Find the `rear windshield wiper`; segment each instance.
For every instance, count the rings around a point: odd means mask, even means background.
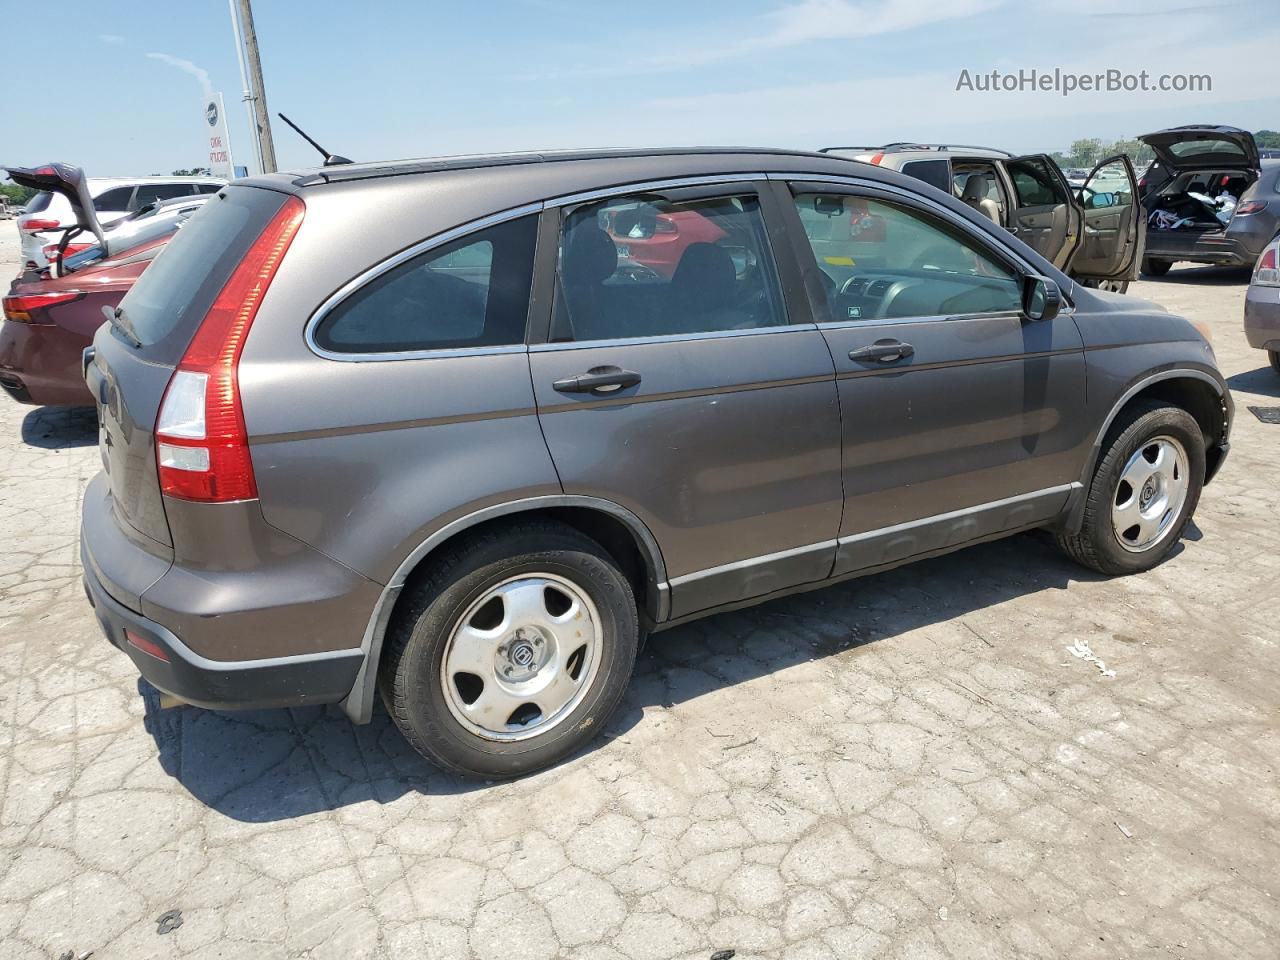
[[[123,308],[119,306],[115,307],[104,305],[101,310],[113,328],[117,331],[135,348],[141,348],[143,345],[124,312]]]

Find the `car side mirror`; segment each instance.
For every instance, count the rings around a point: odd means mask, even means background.
[[[1023,295],[1023,313],[1030,321],[1043,321],[1052,320],[1060,311],[1063,299],[1060,289],[1055,281],[1047,277],[1027,274],[1024,278]]]

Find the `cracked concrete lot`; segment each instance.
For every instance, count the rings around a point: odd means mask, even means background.
[[[592,748],[549,772],[510,784],[470,784],[437,772],[408,749],[383,712],[359,729],[330,709],[232,714],[160,708],[125,656],[107,645],[81,592],[77,547],[79,497],[99,464],[92,413],[0,405],[0,956],[126,958],[480,958],[498,960],[706,958],[732,948],[739,958],[1274,958],[1280,955],[1280,684],[1276,624],[1280,576],[1280,426],[1261,425],[1244,407],[1280,403],[1280,383],[1240,332],[1244,278],[1184,268],[1133,291],[1210,324],[1239,408],[1231,455],[1179,553],[1151,574],[1108,581],[1072,566],[1039,534],[1020,537],[660,634],[647,647],[621,713]],[[16,259],[15,229],[1,224],[5,276]],[[1083,640],[1115,677],[1065,649]],[[180,909],[182,926],[160,935],[157,919]]]

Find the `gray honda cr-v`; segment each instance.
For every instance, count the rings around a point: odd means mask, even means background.
[[[336,703],[357,723],[369,720],[377,692],[410,742],[440,765],[472,775],[511,776],[552,764],[599,732],[624,691],[642,636],[688,620],[1036,527],[1052,529],[1072,558],[1109,575],[1147,570],[1171,551],[1226,451],[1232,405],[1208,344],[1190,323],[1143,302],[1081,288],[971,207],[909,176],[829,156],[750,149],[502,156],[345,167],[238,181],[206,204],[138,281],[86,356],[86,378],[98,401],[104,469],[85,493],[82,545],[86,587],[108,636],[158,689],[211,708]]]

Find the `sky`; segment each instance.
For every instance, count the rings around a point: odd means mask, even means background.
[[[1280,104],[1274,69],[1280,26],[1272,0],[1128,0],[647,0],[640,4],[576,0],[368,0],[361,2],[257,0],[255,13],[269,108],[289,115],[329,150],[362,161],[492,151],[628,146],[755,145],[806,149],[910,140],[988,145],[1022,153],[1062,150],[1081,137],[1121,138],[1188,122],[1280,129]],[[71,66],[64,81],[54,71],[5,71],[9,122],[0,127],[0,163],[73,162],[93,176],[145,175],[205,164],[205,135],[201,105],[204,83],[225,96],[236,163],[255,165],[226,0],[114,0],[109,4],[62,0],[58,20],[12,34],[8,50],[18,58],[37,35],[60,29],[58,41],[39,43]],[[963,69],[971,74],[1058,69],[1080,73],[1114,70],[1212,75],[1211,93],[985,93],[955,89]],[[280,169],[314,166],[319,157],[278,119],[272,125]]]

